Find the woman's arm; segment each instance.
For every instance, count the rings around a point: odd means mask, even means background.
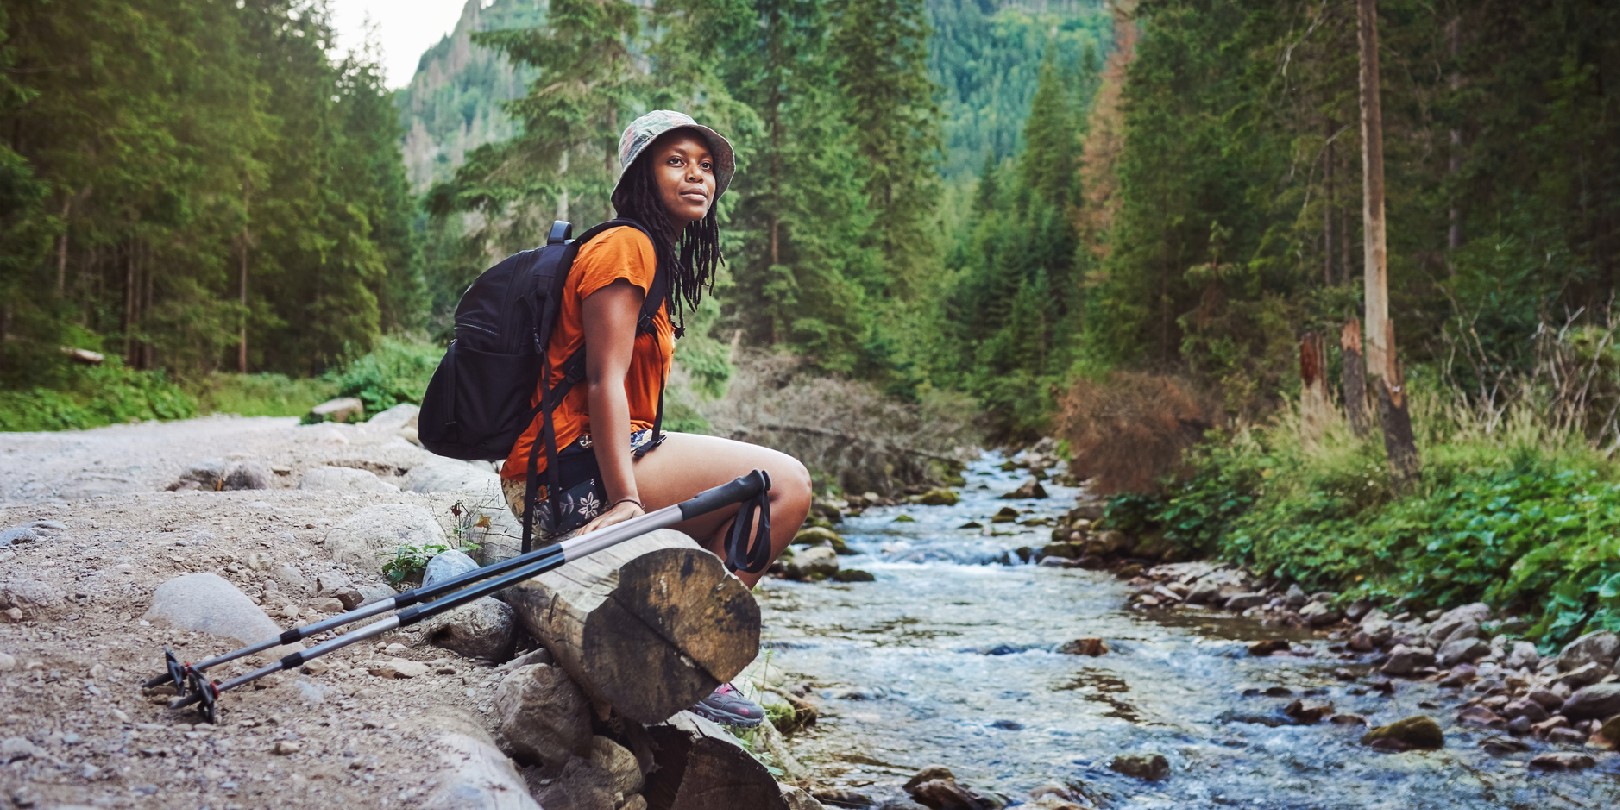
[[[581,304],[586,358],[587,411],[594,452],[609,505],[613,506],[584,527],[588,531],[614,524],[641,514],[629,443],[631,426],[625,382],[631,361],[639,314],[644,298],[642,290],[622,280],[606,286],[589,295]],[[635,503],[616,503],[625,498],[637,499]]]

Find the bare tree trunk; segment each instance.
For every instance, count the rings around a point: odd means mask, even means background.
[[[1359,319],[1351,318],[1344,323],[1341,333],[1341,356],[1342,362],[1341,379],[1342,393],[1347,417],[1354,434],[1365,437],[1370,427],[1368,419],[1365,368],[1361,331]]]
[[[1407,395],[1403,370],[1393,361],[1377,382],[1380,415],[1386,452],[1391,470],[1398,488],[1405,488],[1415,481],[1420,471],[1420,461],[1407,404]],[[1393,323],[1388,323],[1388,342],[1393,346]]]
[[[1360,45],[1360,93],[1364,198],[1364,283],[1367,368],[1375,379],[1385,373],[1392,348],[1386,342],[1388,336],[1387,265],[1387,243],[1385,227],[1383,154],[1381,128],[1380,89],[1376,0],[1358,0],[1358,38]]]

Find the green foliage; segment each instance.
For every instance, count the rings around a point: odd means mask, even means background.
[[[196,399],[198,414],[218,413],[245,416],[303,416],[314,406],[337,396],[337,385],[329,378],[295,379],[276,373],[245,374],[215,373],[188,383],[186,387]]]
[[[162,372],[143,372],[128,369],[116,357],[110,357],[99,366],[72,366],[60,373],[65,385],[59,388],[34,387],[29,389],[0,391],[0,431],[28,431],[82,429],[132,421],[184,419],[197,413],[196,401]]]
[[[419,403],[427,384],[444,353],[442,347],[435,344],[409,338],[389,337],[381,340],[373,351],[352,361],[332,377],[338,396],[359,398],[364,405],[367,418],[402,403]]]
[[[1209,441],[1193,459],[1193,472],[1162,498],[1122,497],[1110,503],[1106,525],[1130,532],[1159,532],[1172,542],[1248,565],[1263,574],[1316,589],[1327,588],[1424,609],[1482,601],[1499,610],[1531,616],[1536,621],[1529,635],[1549,645],[1563,644],[1585,631],[1620,628],[1620,471],[1597,454],[1541,435],[1480,435],[1468,421],[1429,406],[1424,480],[1410,491],[1397,491],[1389,477],[1379,441],[1355,441],[1337,426],[1315,444],[1301,445],[1296,421],[1287,418],[1265,429]]]

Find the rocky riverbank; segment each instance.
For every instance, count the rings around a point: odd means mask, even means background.
[[[1453,693],[1459,703],[1454,720],[1460,724],[1502,733],[1479,743],[1489,751],[1506,756],[1529,752],[1522,737],[1552,744],[1559,750],[1540,751],[1526,760],[1530,768],[1584,770],[1620,746],[1620,635],[1596,631],[1569,643],[1555,654],[1543,656],[1536,646],[1520,636],[1531,624],[1521,617],[1495,615],[1486,604],[1472,604],[1418,614],[1361,600],[1346,604],[1333,592],[1307,593],[1296,585],[1267,581],[1237,567],[1209,561],[1176,561],[1179,551],[1152,537],[1134,538],[1117,531],[1096,528],[1103,514],[1103,503],[1084,500],[1054,527],[1052,542],[1030,554],[1045,565],[1099,568],[1115,572],[1133,588],[1132,608],[1145,611],[1223,611],[1266,626],[1309,629],[1327,641],[1326,652],[1344,661],[1343,678],[1363,682],[1374,692],[1394,696],[1399,682],[1432,682]],[[1320,706],[1297,711],[1293,716],[1354,726],[1364,722]],[[1252,655],[1290,654],[1288,641],[1259,641],[1249,648]],[[1405,744],[1373,734],[1367,741],[1391,748]]]
[[[208,724],[193,710],[170,711],[170,689],[142,690],[143,680],[162,672],[165,646],[194,661],[387,596],[440,550],[457,545],[484,559],[509,555],[519,536],[489,467],[437,459],[415,444],[411,408],[399,408],[360,424],[298,425],[290,419],[211,418],[181,423],[128,425],[83,432],[0,435],[0,680],[6,700],[0,715],[0,804],[22,807],[191,805],[307,808],[391,806],[636,810],[645,806],[641,765],[625,746],[589,731],[578,745],[537,754],[515,675],[546,666],[500,601],[486,600],[406,630],[393,632],[221,696],[221,723]],[[220,666],[211,676],[225,678],[270,660],[263,655]],[[782,797],[793,809],[817,806],[807,795],[791,791]]]

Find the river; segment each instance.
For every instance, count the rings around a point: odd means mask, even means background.
[[[957,505],[872,508],[837,527],[855,554],[841,557],[842,566],[872,572],[877,581],[853,584],[772,582],[761,591],[768,665],[793,682],[809,682],[822,713],[818,723],[793,739],[793,748],[823,787],[865,797],[874,805],[901,796],[904,781],[927,765],[947,765],[963,785],[1021,802],[1039,785],[1078,785],[1106,808],[1591,808],[1620,806],[1620,756],[1600,755],[1598,768],[1571,774],[1527,770],[1528,758],[1550,747],[1533,741],[1531,751],[1499,758],[1478,747],[1491,732],[1457,725],[1458,692],[1423,682],[1399,682],[1392,697],[1367,688],[1368,661],[1330,650],[1328,640],[1266,628],[1224,613],[1178,611],[1154,614],[1126,609],[1127,586],[1109,573],[1003,563],[1010,551],[1046,542],[1053,521],[1074,504],[1078,491],[1047,482],[1048,500],[1002,500],[1029,475],[1002,471],[1003,457],[989,453],[971,465]],[[1295,698],[1332,702],[1340,713],[1360,715],[1375,725],[1422,713],[1438,719],[1446,732],[1444,750],[1388,754],[1360,745],[1360,725],[1295,725],[1282,709]],[[1151,783],[1114,772],[1110,766],[1116,754],[1162,753],[1171,765],[1171,776]],[[1059,654],[1059,645],[1083,637],[1102,637],[1111,651],[1096,657]],[[1294,653],[1263,658],[1248,655],[1248,642],[1277,638],[1295,640]],[[1009,504],[1024,510],[1023,524],[968,529]]]

